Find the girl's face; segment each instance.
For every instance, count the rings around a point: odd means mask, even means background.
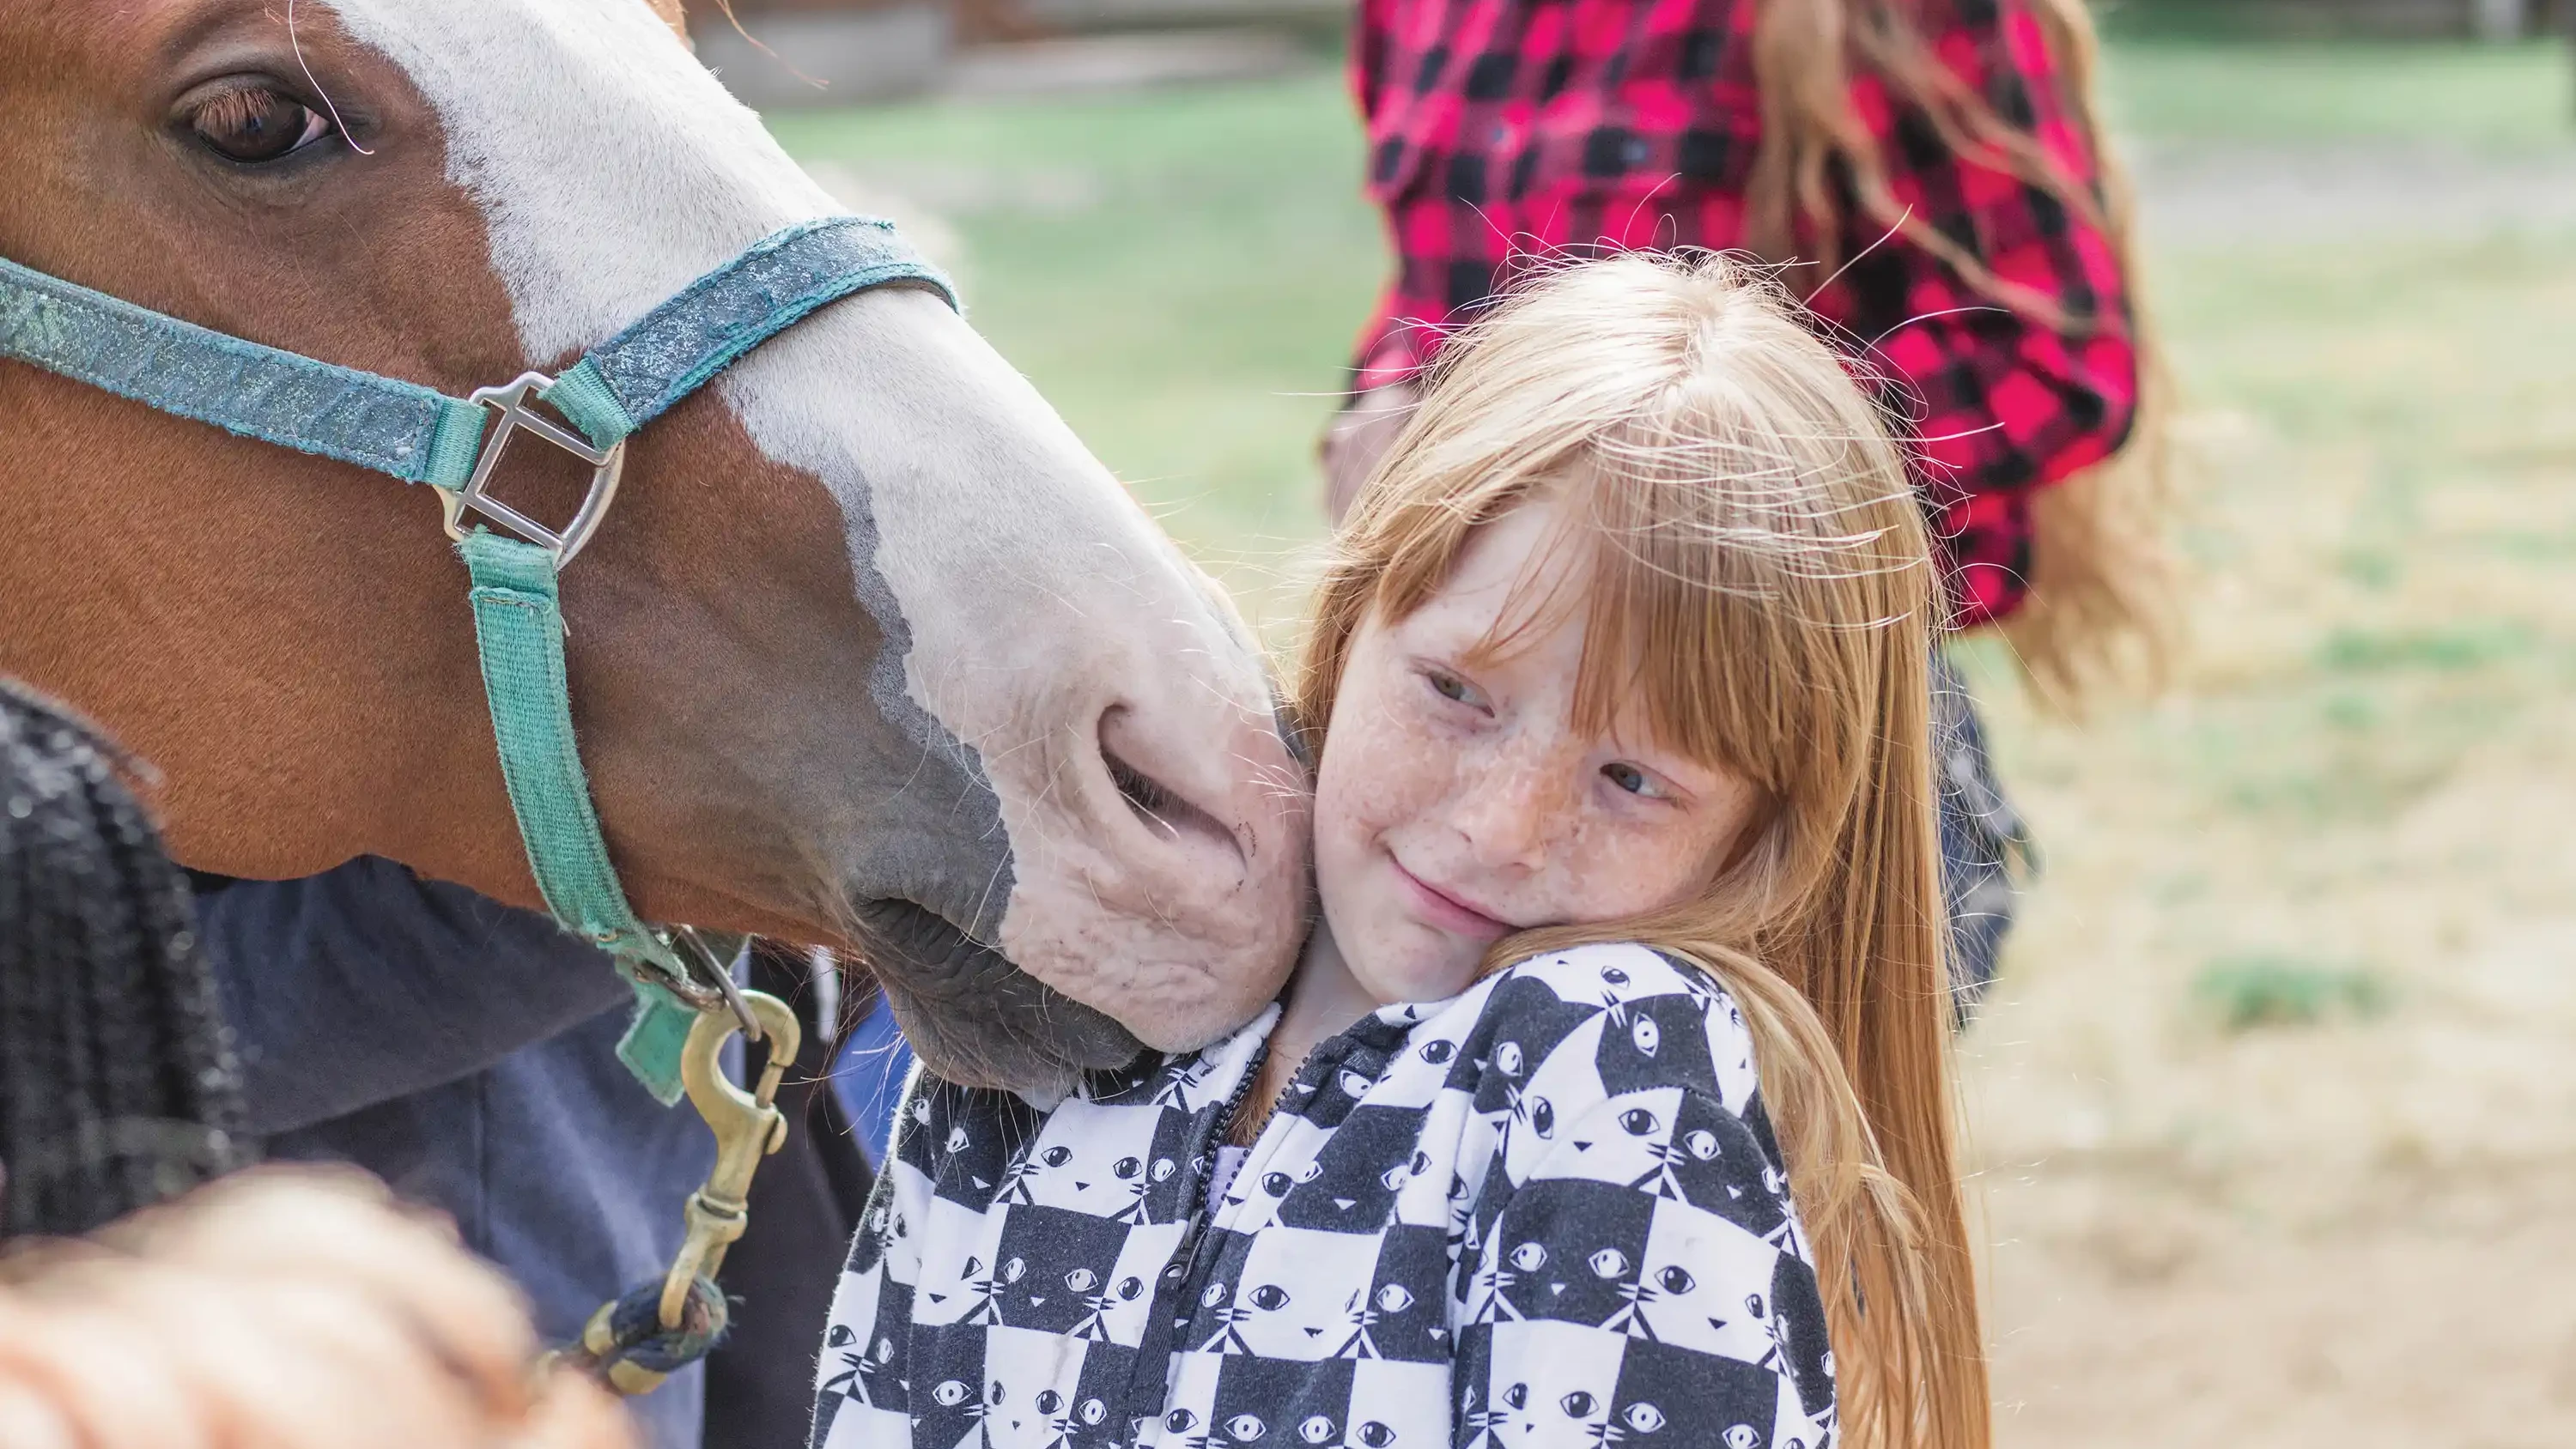
[[[1540,498],[1477,530],[1446,586],[1405,620],[1365,622],[1351,642],[1319,769],[1315,810],[1317,887],[1334,941],[1357,983],[1379,1002],[1441,1000],[1466,988],[1491,943],[1526,928],[1616,920],[1685,903],[1711,881],[1755,805],[1749,783],[1653,743],[1641,717],[1623,717],[1605,734],[1578,733],[1573,711],[1586,619],[1574,610],[1552,627],[1522,628],[1500,658],[1467,662],[1477,643],[1498,635],[1506,607],[1578,586],[1549,547],[1558,505]]]

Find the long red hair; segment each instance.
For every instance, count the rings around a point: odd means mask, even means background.
[[[1443,348],[1422,402],[1361,493],[1324,582],[1294,704],[1319,749],[1354,634],[1368,618],[1402,618],[1438,591],[1474,530],[1545,488],[1586,525],[1585,652],[1576,706],[1595,726],[1640,703],[1662,742],[1754,783],[1762,799],[1752,836],[1696,900],[1644,919],[1524,934],[1500,944],[1489,967],[1588,940],[1646,941],[1699,964],[1726,984],[1744,1012],[1826,1298],[1840,1394],[1840,1441],[1860,1449],[1982,1449],[1989,1436],[1986,1370],[1957,1165],[1927,679],[1936,605],[1927,534],[1899,448],[1844,361],[1809,331],[1780,287],[1725,256],[1685,261],[1633,255],[1554,270]]]

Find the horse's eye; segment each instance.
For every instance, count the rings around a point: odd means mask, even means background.
[[[325,115],[284,94],[264,86],[248,85],[220,92],[198,105],[189,118],[190,130],[201,143],[219,155],[234,162],[254,165],[278,161],[335,134],[335,127]]]

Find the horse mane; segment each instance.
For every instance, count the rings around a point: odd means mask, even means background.
[[[83,1233],[244,1164],[255,1154],[242,1129],[241,1081],[212,975],[199,943],[188,885],[124,777],[138,768],[93,727],[60,706],[0,680],[0,1169],[0,1235]]]

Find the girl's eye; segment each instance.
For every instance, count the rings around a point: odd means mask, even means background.
[[[199,105],[189,117],[190,130],[199,142],[222,157],[240,164],[255,165],[279,161],[335,134],[335,128],[323,114],[275,90],[258,86],[246,86],[222,92]]]
[[[1603,767],[1602,773],[1617,789],[1640,798],[1657,799],[1667,798],[1667,792],[1656,778],[1641,768],[1628,763],[1614,763]]]
[[[1474,705],[1481,703],[1480,696],[1473,686],[1453,675],[1439,669],[1424,669],[1424,676],[1431,688],[1443,698],[1458,703]]]

